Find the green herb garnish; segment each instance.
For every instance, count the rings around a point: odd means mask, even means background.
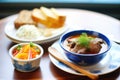
[[[40,49],[38,48],[34,49],[37,51],[35,52],[40,52]]]
[[[34,43],[30,42],[30,47],[33,47],[34,45]]]
[[[18,45],[17,48],[17,50],[21,50],[22,46],[20,45]]]
[[[90,41],[92,38],[87,35],[87,33],[82,33],[78,39],[77,38],[77,43],[84,47],[87,47],[88,49]]]

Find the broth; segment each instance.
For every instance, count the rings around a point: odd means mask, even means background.
[[[78,43],[76,43],[77,40],[81,35],[82,34],[78,35],[71,36],[66,39],[65,40],[63,44],[66,49],[73,52],[81,54],[96,54],[101,53],[107,50],[108,46],[106,42],[102,39],[97,37],[98,36],[88,35],[87,36],[88,38],[92,38],[89,44],[89,45],[84,47],[84,46],[81,47],[80,43],[78,46]],[[98,41],[96,40],[100,40],[100,42]]]

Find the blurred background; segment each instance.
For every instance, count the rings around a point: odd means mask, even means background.
[[[40,6],[44,6],[50,8],[48,7],[63,8],[70,8],[81,9],[94,11],[105,14],[111,16],[120,20],[120,0],[0,0],[0,19],[1,19],[10,15],[16,14],[17,13],[21,10],[24,9],[28,9],[30,10],[34,8],[39,8]]]

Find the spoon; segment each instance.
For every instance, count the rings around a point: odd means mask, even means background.
[[[99,76],[96,74],[94,74],[82,68],[78,65],[70,62],[65,59],[61,54],[61,53],[56,50],[55,48],[51,47],[49,47],[48,50],[51,56],[52,56],[57,60],[63,63],[68,66],[74,70],[79,72],[87,76],[93,80],[97,80]]]

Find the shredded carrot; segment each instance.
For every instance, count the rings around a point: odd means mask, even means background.
[[[16,58],[25,60],[28,59],[28,54],[26,53],[20,53],[15,56]]]
[[[38,56],[40,52],[40,50],[38,50],[37,46],[30,46],[30,44],[29,44],[22,46],[23,47],[19,50],[21,51],[17,51],[19,52],[14,56],[19,59],[25,59],[23,60],[35,58],[37,54]],[[14,53],[13,52],[13,54],[14,54]]]
[[[28,53],[30,46],[29,44],[23,46],[23,51],[21,52],[25,52]]]

